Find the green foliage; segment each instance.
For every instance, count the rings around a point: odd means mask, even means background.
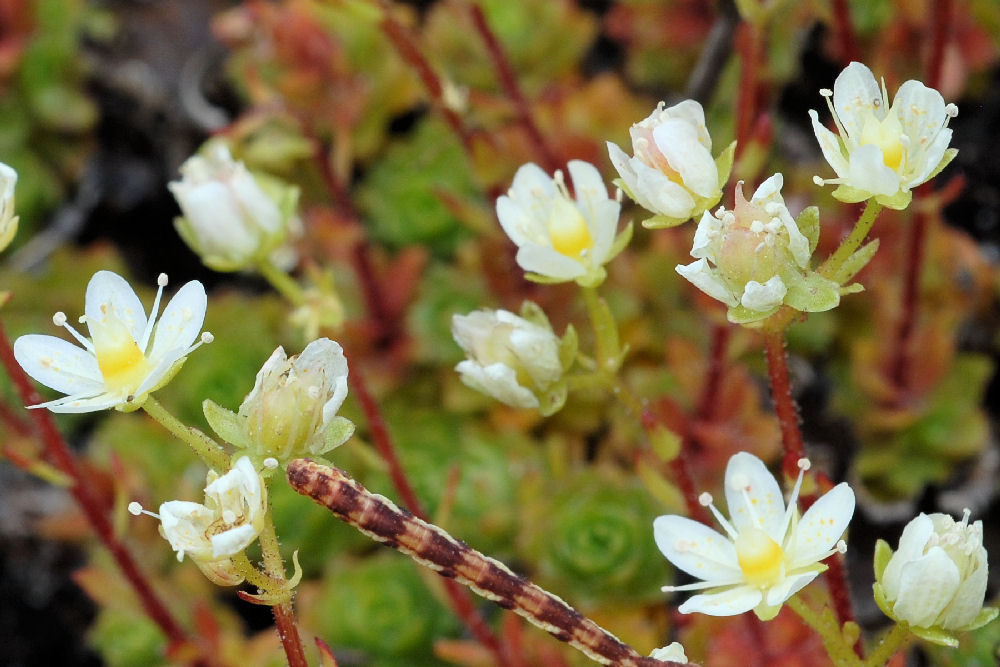
[[[161,663],[164,637],[157,625],[150,619],[125,610],[106,608],[101,611],[89,634],[89,640],[92,646],[99,651],[107,667],[145,667]]]

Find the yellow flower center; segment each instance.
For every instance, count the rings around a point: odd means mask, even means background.
[[[594,242],[584,217],[573,203],[564,196],[557,196],[554,201],[548,224],[548,229],[553,248],[559,253],[574,259],[580,259],[581,255],[593,246]]]
[[[904,148],[901,139],[903,132],[902,127],[894,112],[890,112],[884,120],[879,121],[873,113],[869,115],[864,124],[860,140],[860,145],[876,145],[882,150],[883,160],[886,166],[894,170],[898,170],[902,162]]]
[[[773,584],[783,576],[784,553],[780,546],[762,530],[752,527],[741,530],[735,542],[738,562],[748,584],[755,586],[767,586]]]
[[[99,322],[87,322],[92,336],[99,368],[104,379],[107,391],[111,393],[119,391],[126,395],[134,392],[148,375],[151,370],[149,362],[138,346],[125,324],[112,313]]]

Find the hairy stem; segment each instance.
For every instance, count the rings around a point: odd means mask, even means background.
[[[883,205],[869,198],[861,215],[848,236],[835,251],[820,267],[818,272],[825,277],[830,278],[838,273],[844,263],[865,241]]]
[[[798,460],[807,457],[799,425],[799,417],[797,407],[792,396],[791,384],[787,364],[784,332],[769,330],[764,334],[766,355],[773,402],[780,429],[783,449],[782,469],[786,478],[794,479],[799,473]]]
[[[277,632],[285,652],[289,667],[309,667],[296,623],[291,600],[272,606],[272,611]],[[265,573],[274,581],[280,583],[285,583],[285,569],[271,513],[269,510],[265,516],[265,523],[259,537]]]
[[[905,624],[895,624],[888,634],[884,636],[879,645],[864,662],[864,667],[880,667],[886,664],[897,653],[905,648],[914,638]]]
[[[808,626],[814,630],[821,639],[826,650],[832,662],[835,667],[861,667],[863,663],[859,657],[852,651],[845,641],[839,625],[832,611],[826,607],[821,611],[816,611],[797,595],[788,599],[786,603]]]
[[[212,470],[221,473],[229,469],[230,465],[230,457],[222,447],[206,434],[198,429],[186,425],[167,410],[151,395],[143,402],[142,409],[174,436],[188,444],[195,452]]]
[[[49,411],[42,409],[29,411],[35,427],[40,436],[48,457],[60,471],[73,481],[68,490],[83,513],[91,528],[110,553],[117,566],[136,594],[147,615],[164,633],[171,647],[190,644],[191,640],[164,603],[160,600],[149,581],[138,566],[131,553],[118,538],[108,516],[107,511],[97,499],[75,456],[57,429]],[[42,403],[42,399],[14,357],[12,347],[4,329],[0,323],[0,359],[23,402],[27,405]],[[198,658],[194,662],[198,665],[209,665],[209,661]]]
[[[276,291],[280,294],[294,306],[302,306],[305,302],[305,294],[303,288],[286,272],[277,267],[269,260],[265,259],[258,263],[257,268],[260,273]]]

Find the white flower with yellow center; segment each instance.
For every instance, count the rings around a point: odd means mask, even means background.
[[[948,148],[952,134],[947,122],[959,112],[954,104],[946,104],[939,92],[915,80],[906,81],[898,90],[890,106],[884,83],[880,86],[869,68],[859,62],[851,62],[837,78],[833,90],[820,90],[828,103],[840,137],[821,125],[816,111],[809,110],[814,130],[825,158],[837,174],[835,179],[816,178],[817,184],[833,183],[839,185],[833,196],[844,202],[858,202],[874,197],[877,202],[897,210],[905,208],[913,197],[910,190],[932,178],[954,158],[957,150]]]
[[[53,317],[54,323],[67,329],[83,348],[57,337],[33,334],[19,337],[14,344],[15,358],[25,371],[39,383],[68,395],[62,398],[35,405],[30,408],[47,408],[55,412],[87,412],[115,408],[129,410],[139,407],[147,395],[167,383],[190,352],[213,337],[208,332],[202,333],[198,342],[206,311],[207,299],[204,288],[199,281],[188,282],[170,299],[157,324],[156,317],[167,277],[162,273],[158,280],[159,289],[148,321],[141,302],[127,282],[121,276],[109,271],[99,271],[91,278],[86,291],[85,314],[79,321],[87,324],[92,338],[85,338],[68,324],[64,313],[58,312]]]
[[[842,482],[820,498],[799,518],[797,500],[804,472],[810,465],[806,459],[799,460],[800,473],[786,507],[778,484],[759,458],[741,451],[730,459],[725,474],[725,493],[732,520],[727,520],[715,507],[709,494],[702,494],[701,502],[709,507],[725,531],[725,536],[690,518],[674,515],[658,517],[654,522],[654,538],[658,547],[677,568],[703,581],[686,585],[663,587],[664,592],[713,589],[690,598],[678,608],[681,613],[697,612],[719,616],[736,615],[752,609],[763,621],[774,618],[783,603],[827,568],[819,562],[835,553],[846,551],[846,544],[840,539],[853,514],[855,503],[854,491]]]
[[[540,282],[575,281],[584,286],[594,286],[602,282],[606,274],[603,266],[622,250],[631,236],[631,226],[616,236],[621,202],[608,196],[608,191],[597,169],[587,162],[573,160],[567,164],[576,197],[570,195],[560,170],[551,178],[537,165],[528,162],[517,170],[508,194],[497,198],[496,209],[498,218],[504,231],[518,247],[516,259],[529,278]]]
[[[263,527],[267,508],[267,490],[249,457],[244,456],[238,459],[230,471],[221,476],[211,470],[207,477],[204,504],[187,501],[171,501],[161,504],[158,514],[144,511],[138,503],[130,503],[129,510],[134,515],[145,513],[161,520],[160,532],[177,553],[178,562],[189,555],[212,582],[222,585],[236,585],[244,579],[233,568],[231,557],[242,551],[256,539]]]
[[[631,126],[630,131],[634,156],[630,158],[617,144],[607,142],[610,160],[622,178],[616,182],[636,203],[657,215],[642,224],[650,228],[675,226],[697,216],[720,201],[723,186],[728,179],[734,157],[735,141],[714,160],[711,154],[712,141],[706,126],[703,108],[696,100],[686,100],[668,108],[661,101],[649,117]]]

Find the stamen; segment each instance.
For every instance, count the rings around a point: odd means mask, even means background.
[[[166,273],[160,273],[157,279],[158,288],[150,314],[149,318],[146,323],[146,326],[138,343],[140,351],[145,354],[154,326],[157,317],[159,313],[159,308],[162,296],[163,290],[168,281]]]
[[[133,501],[127,506],[128,510],[131,514],[135,516],[139,516],[145,514],[159,520],[161,517],[157,514],[146,510],[142,507],[140,503]]]
[[[842,539],[837,542],[835,546],[835,550],[841,554],[845,554],[847,550],[847,546],[846,542]]]
[[[833,92],[831,89],[827,88],[822,88],[818,91],[820,95],[826,98],[832,97],[833,96]]]
[[[797,465],[801,471],[805,471],[809,470],[811,466],[810,461],[806,458],[802,457],[797,461]]]
[[[226,509],[222,511],[221,515],[223,520],[227,524],[233,524],[237,519],[237,515],[231,510]]]
[[[950,118],[957,117],[958,113],[958,107],[953,103],[948,103],[945,108],[945,114]]]
[[[84,337],[71,326],[67,322],[67,318],[64,312],[58,311],[53,315],[52,320],[55,325],[64,328],[82,345],[89,351],[94,353],[95,349],[91,341]]]
[[[703,493],[699,495],[698,501],[700,505],[707,507],[712,505],[713,501],[713,498],[711,494],[707,492],[703,492]]]
[[[273,457],[268,457],[263,460],[263,466],[265,469],[272,470],[276,469],[280,465],[277,459]]]
[[[738,533],[732,525],[718,510],[713,503],[712,495],[704,491],[699,497],[700,504],[709,508],[713,515],[726,532],[729,537],[734,541],[738,538]]]
[[[971,509],[967,508],[963,508],[963,517],[960,524],[964,527],[967,527],[971,516]]]
[[[825,180],[818,175],[814,175],[812,179],[815,185],[819,186],[821,187],[825,185]]]
[[[200,342],[204,344],[211,344],[214,340],[214,335],[210,332],[206,331],[201,334],[200,338]]]
[[[811,463],[808,458],[802,457],[797,462],[799,472],[788,501],[783,522],[781,536],[786,535],[793,515],[798,511],[797,502],[805,472],[811,468]]]

